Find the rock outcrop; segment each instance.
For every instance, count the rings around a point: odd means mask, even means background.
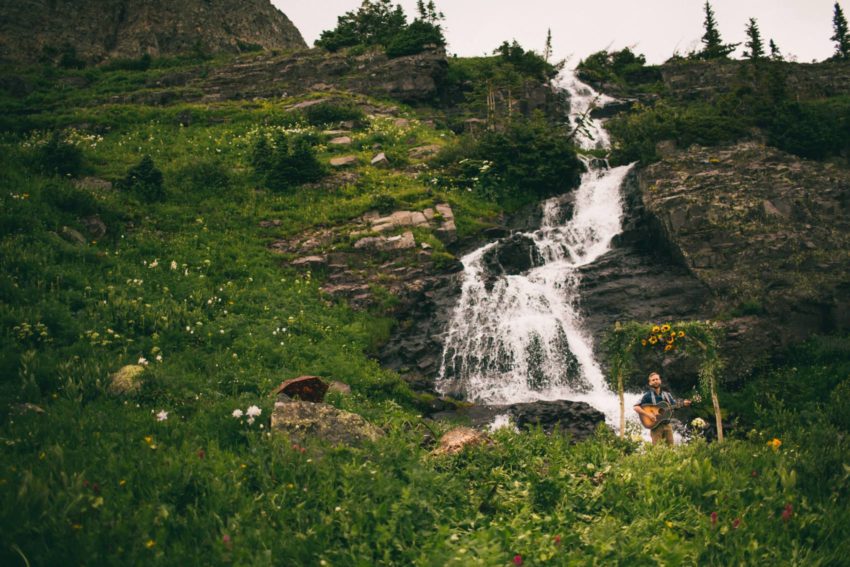
[[[271,418],[271,431],[287,434],[290,440],[300,445],[310,440],[319,440],[334,445],[361,445],[366,442],[375,441],[384,435],[383,431],[356,414],[340,410],[329,404],[298,401],[289,401],[285,402],[276,402]]]
[[[156,0],[17,0],[0,2],[0,61],[31,63],[45,57],[49,58],[73,55],[83,61],[93,63],[116,58],[138,58],[144,55],[157,56],[175,55],[201,51],[211,53],[224,51],[235,53],[258,50],[307,48],[303,38],[290,20],[267,0],[183,0],[176,2]]]

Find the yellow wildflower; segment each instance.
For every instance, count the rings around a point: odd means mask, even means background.
[[[153,440],[153,437],[149,435],[144,437],[145,442],[149,445],[152,444]]]
[[[156,543],[153,539],[149,539],[145,544],[145,547],[149,549],[153,548],[156,544]]]
[[[666,340],[667,344],[670,345],[674,343],[675,339],[672,337]]]
[[[678,332],[678,336],[679,338],[683,338],[685,336],[685,332],[681,330]]]
[[[777,438],[775,438],[767,442],[767,445],[773,449],[775,452],[782,445],[782,441]]]
[[[654,345],[658,342],[656,337],[651,337],[649,340],[649,342],[653,345]]]
[[[663,332],[666,332],[670,330],[670,325],[666,324],[662,325],[660,330]]]
[[[655,334],[659,332],[660,331],[660,327],[656,325],[652,327],[652,333]]]
[[[647,340],[645,339],[644,338],[641,342],[642,346],[646,346],[647,344]]]
[[[664,350],[667,351],[669,351],[673,349],[674,348],[671,344],[667,344],[669,345],[666,345]]]

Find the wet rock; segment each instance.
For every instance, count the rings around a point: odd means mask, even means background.
[[[291,441],[301,444],[316,439],[335,445],[358,446],[368,442],[375,442],[384,435],[383,431],[356,414],[338,409],[326,403],[315,403],[300,401],[290,401],[286,402],[276,402],[271,418],[271,428],[273,432],[286,434]]]
[[[504,275],[515,275],[524,273],[536,266],[542,265],[544,260],[532,238],[523,234],[515,234],[499,243],[484,254],[483,261],[488,270],[488,275],[492,278],[497,278]]]
[[[592,436],[599,425],[605,422],[605,415],[586,403],[566,400],[540,401],[528,403],[512,404],[506,408],[519,428],[527,428],[539,426],[547,433],[557,432],[570,435],[574,441],[580,441]]]

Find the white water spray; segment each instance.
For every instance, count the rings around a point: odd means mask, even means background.
[[[631,166],[611,168],[586,159],[587,170],[576,193],[572,218],[563,224],[560,220],[564,197],[551,198],[543,203],[543,221],[540,229],[524,234],[532,239],[543,260],[542,264],[521,275],[506,275],[488,283],[484,257],[498,242],[488,244],[463,257],[464,273],[461,297],[454,311],[443,353],[436,389],[445,393],[460,393],[470,400],[487,404],[504,404],[543,400],[567,399],[587,402],[604,413],[610,424],[618,423],[619,401],[604,383],[603,374],[593,355],[593,339],[583,329],[581,316],[577,309],[580,274],[577,268],[591,263],[609,250],[611,241],[621,230],[623,208],[620,187]],[[604,98],[571,76],[562,83],[571,96],[570,122],[575,128],[580,119],[585,123],[577,129],[577,140],[584,150],[609,146],[607,134],[598,120],[590,120],[589,109]]]

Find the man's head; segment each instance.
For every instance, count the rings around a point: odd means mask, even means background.
[[[655,388],[660,388],[662,383],[660,375],[656,372],[652,372],[648,377],[648,383],[650,387]]]

